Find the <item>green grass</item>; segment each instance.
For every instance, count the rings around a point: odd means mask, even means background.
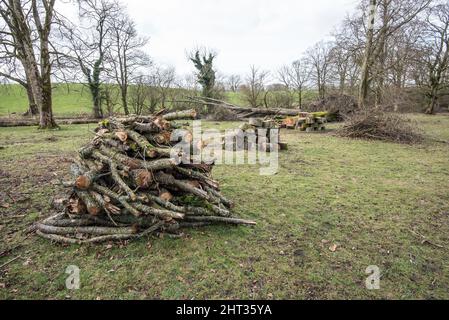
[[[25,240],[22,231],[33,222],[49,214],[51,198],[63,192],[55,180],[68,177],[69,162],[76,149],[92,137],[88,126],[68,126],[57,132],[40,132],[32,128],[0,129],[0,162],[0,252],[18,244],[23,245],[7,256],[0,258],[0,265],[17,256],[22,257],[0,271],[0,299],[26,298],[121,299],[169,298],[202,299],[232,298],[255,299],[414,299],[449,298],[449,145],[426,140],[424,144],[412,146],[342,139],[329,134],[308,134],[295,131],[283,131],[283,139],[289,143],[289,151],[280,154],[280,172],[274,176],[259,176],[259,166],[216,166],[213,176],[221,182],[223,193],[236,202],[235,215],[259,222],[255,228],[211,227],[187,232],[190,237],[180,240],[150,238],[123,245],[75,246],[59,246],[34,236]],[[449,117],[416,115],[428,137],[449,140]],[[65,290],[65,270],[68,265],[77,265],[81,270],[81,289],[76,291]],[[371,265],[378,265],[382,271],[381,290],[370,291],[365,288],[366,268]],[[207,127],[226,129],[239,124],[208,122]],[[328,248],[334,244],[339,245],[334,253]],[[425,236],[431,243],[425,242],[418,234]]]
[[[225,99],[226,97],[226,101],[239,106],[247,106],[248,104],[243,93],[241,92],[226,92]],[[307,90],[303,92],[303,97],[302,97],[304,105],[308,105],[306,104],[309,103],[318,99],[318,93],[312,90]],[[297,104],[297,94],[293,95],[293,103]]]
[[[92,113],[92,104],[88,90],[88,88],[81,84],[71,84],[69,85],[55,85],[53,92],[53,106],[54,114],[59,117],[89,115]],[[0,116],[6,116],[14,113],[21,114],[27,111],[28,107],[28,101],[26,91],[19,85],[0,85]]]
[[[56,117],[73,117],[90,116],[92,113],[92,104],[90,94],[88,88],[82,84],[55,84],[53,92],[53,110]],[[26,92],[22,86],[14,84],[0,84],[0,117],[20,115],[27,111],[28,107],[28,101]],[[242,106],[249,105],[241,92],[226,92],[225,99],[231,103]],[[304,93],[304,103],[316,99],[316,94],[312,91],[308,91]],[[117,106],[115,111],[121,112],[119,101],[117,101]],[[118,99],[118,92],[111,94]],[[172,89],[175,91],[179,89]]]

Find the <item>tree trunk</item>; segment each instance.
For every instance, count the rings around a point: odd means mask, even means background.
[[[430,94],[430,101],[428,106],[426,110],[425,111],[426,114],[431,115],[435,114],[435,110],[438,103],[438,98],[437,89],[434,87],[433,87]]]
[[[93,114],[94,118],[100,119],[103,118],[103,114],[101,106],[101,101],[99,85],[95,84],[92,84],[91,87],[91,91],[93,103]]]
[[[52,95],[51,72],[51,65],[48,47],[48,39],[46,38],[41,41],[41,78],[42,87],[41,91],[42,97],[42,103],[40,113],[40,118],[39,129],[52,129],[59,128],[54,120],[52,106]]]
[[[372,51],[374,34],[375,12],[376,12],[377,0],[370,0],[370,20],[368,24],[367,40],[364,57],[363,64],[361,72],[362,76],[359,91],[359,97],[358,102],[359,108],[364,108],[368,96],[370,81],[370,70],[372,55]]]
[[[34,116],[39,114],[39,109],[36,103],[34,98],[33,93],[29,84],[26,84],[28,85],[24,86],[27,92],[28,101],[29,103],[29,109],[24,114],[24,116]]]
[[[121,86],[121,96],[122,104],[125,115],[129,115],[129,110],[127,96],[128,96],[128,92],[127,84],[125,84]]]
[[[58,128],[58,126],[55,121],[53,115],[52,106],[52,102],[51,85],[50,83],[50,87],[45,88],[42,92],[43,96],[43,103],[41,107],[40,114],[39,129],[53,129]]]

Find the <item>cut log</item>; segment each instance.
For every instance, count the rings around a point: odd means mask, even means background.
[[[149,158],[156,158],[158,155],[158,153],[154,146],[150,144],[150,142],[143,136],[136,132],[131,130],[127,130],[126,132],[129,138],[133,140],[145,153]]]
[[[118,228],[104,227],[57,227],[41,224],[37,224],[37,229],[44,233],[50,234],[63,235],[70,235],[68,234],[74,235],[82,233],[92,235],[100,235],[98,236],[107,235],[132,235],[137,233],[137,230],[135,228],[125,227]]]
[[[248,124],[251,126],[256,127],[263,127],[263,121],[259,119],[255,118],[251,118],[248,120]]]
[[[152,175],[151,172],[145,169],[139,169],[135,170],[131,170],[130,174],[133,184],[135,188],[144,189],[148,189],[152,184],[154,180]]]
[[[98,177],[98,172],[94,171],[89,171],[79,176],[75,181],[75,187],[80,190],[85,190],[89,189]]]
[[[174,197],[172,193],[171,193],[167,190],[162,188],[161,190],[160,188],[159,198],[160,198],[165,201],[170,202],[172,201]]]
[[[77,190],[76,193],[79,198],[85,205],[88,213],[94,216],[98,215],[101,213],[102,209],[92,196],[87,191]]]
[[[132,128],[136,131],[141,133],[142,134],[150,134],[157,133],[161,131],[161,129],[158,125],[153,122],[149,122],[151,123],[134,123]]]
[[[196,119],[197,117],[197,112],[193,109],[191,110],[182,111],[170,113],[163,116],[163,119],[167,121],[179,120],[183,120]]]

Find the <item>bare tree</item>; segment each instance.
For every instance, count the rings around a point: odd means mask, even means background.
[[[278,70],[278,78],[281,83],[285,85],[288,90],[293,90],[298,100],[297,100],[299,108],[302,108],[303,104],[303,93],[307,83],[309,81],[311,72],[305,60],[303,59],[294,61],[291,65],[287,65],[282,67]]]
[[[402,0],[398,1],[390,0],[379,0],[379,14],[381,18],[381,25],[379,29],[375,44],[376,46],[374,54],[376,66],[375,67],[375,75],[374,79],[376,83],[376,104],[379,105],[383,102],[383,91],[388,71],[386,63],[387,63],[388,55],[391,51],[390,47],[393,36],[404,29],[422,12],[428,7],[432,0]]]
[[[79,0],[79,12],[82,25],[79,27],[72,23],[66,21],[66,36],[69,42],[69,51],[81,70],[90,92],[93,105],[93,114],[95,118],[103,118],[103,112],[101,106],[101,96],[102,74],[105,70],[105,62],[109,48],[112,46],[111,36],[112,28],[112,22],[117,19],[120,12],[120,7],[116,2],[105,0]]]
[[[176,72],[174,67],[169,67],[165,68],[159,67],[155,67],[150,77],[151,79],[151,84],[157,91],[159,97],[158,99],[160,104],[162,109],[166,107],[166,102],[170,92],[173,88],[176,78]]]
[[[33,0],[29,1],[13,0],[0,0],[0,13],[5,24],[2,30],[1,46],[10,46],[16,57],[21,63],[25,72],[27,82],[30,87],[34,100],[38,106],[40,115],[39,126],[42,129],[53,128],[57,127],[53,116],[52,103],[51,66],[49,40],[53,21],[55,0]]]
[[[128,16],[125,15],[115,19],[111,19],[110,24],[112,29],[110,33],[111,40],[111,44],[108,51],[108,61],[112,67],[111,73],[120,90],[121,96],[122,106],[125,114],[129,114],[128,101],[128,91],[129,83],[132,81],[139,69],[150,64],[150,59],[141,49],[148,43],[148,39],[139,37],[136,30],[134,22],[132,22]]]
[[[445,2],[437,5],[430,10],[425,23],[425,32],[422,39],[422,53],[420,56],[426,72],[425,82],[426,92],[429,102],[426,111],[427,114],[433,114],[438,104],[439,95],[442,89],[449,87],[448,82],[449,58],[449,3]]]
[[[351,82],[351,77],[355,63],[349,51],[344,47],[336,43],[334,47],[330,50],[330,59],[332,74],[331,78],[337,82],[339,94],[343,94],[347,92],[347,86],[348,82]]]
[[[265,88],[265,83],[270,72],[261,70],[254,66],[250,66],[250,72],[247,76],[245,80],[245,84],[243,88],[243,93],[247,102],[251,105],[249,106],[256,108],[262,105],[264,96]]]
[[[331,44],[326,42],[319,42],[314,46],[308,50],[307,49],[306,55],[308,62],[310,65],[312,70],[311,75],[311,79],[315,82],[318,92],[320,99],[324,99],[326,95],[326,90],[329,80],[331,63],[330,62],[330,56]]]
[[[227,84],[230,90],[235,93],[236,92],[238,91],[241,84],[242,84],[242,80],[240,75],[234,74],[227,77]]]
[[[368,25],[366,33],[366,43],[362,69],[362,74],[359,95],[359,105],[364,106],[367,100],[371,83],[375,82],[376,104],[379,105],[382,101],[382,94],[387,76],[388,71],[386,65],[391,44],[392,37],[398,32],[408,25],[422,13],[430,4],[433,0],[370,0],[369,5],[369,14]],[[379,15],[379,21],[377,24],[375,17],[377,11]]]
[[[149,94],[148,96],[149,88],[150,88],[146,77],[140,74],[136,79],[133,85],[130,89],[130,103],[134,114],[141,115],[147,106]],[[155,106],[152,108],[149,109],[155,109]]]

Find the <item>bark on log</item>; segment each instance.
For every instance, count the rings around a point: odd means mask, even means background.
[[[0,127],[26,127],[39,126],[39,120],[29,119],[0,119]],[[86,124],[94,124],[98,123],[98,119],[57,119],[58,124],[61,125],[65,125]]]
[[[269,108],[262,108],[242,107],[230,104],[226,102],[220,100],[201,97],[195,98],[191,97],[192,102],[200,102],[206,104],[210,104],[215,105],[219,107],[233,111],[241,118],[261,117],[270,116],[298,116],[302,111],[298,109],[291,109],[279,108],[275,109]]]
[[[120,204],[127,210],[132,214],[137,217],[141,215],[141,213],[136,209],[129,204],[124,197],[122,197],[108,188],[101,186],[97,184],[93,184],[93,189],[100,193],[109,197],[114,200]]]
[[[85,244],[100,243],[109,241],[128,240],[132,239],[141,238],[150,234],[154,233],[162,227],[164,223],[160,222],[152,226],[143,232],[138,234],[126,234],[120,235],[122,234],[107,235],[93,238],[89,239],[83,240],[61,236],[54,234],[48,234],[44,233],[39,230],[36,231],[37,234],[42,237],[56,242],[68,244],[78,244],[80,245]]]
[[[130,198],[132,201],[136,201],[137,197],[133,190],[125,183],[118,172],[117,168],[113,166],[109,169],[111,169],[111,174],[112,178],[117,184],[120,188],[122,190],[127,193]]]
[[[155,158],[157,157],[159,153],[158,152],[152,144],[142,135],[134,131],[130,130],[126,130],[126,134],[127,133],[129,138],[133,140],[145,153],[149,158]]]
[[[137,159],[133,159],[123,154],[114,151],[103,146],[100,149],[101,153],[107,157],[113,159],[119,163],[124,165],[128,167],[128,168],[132,170],[141,169],[145,169],[151,171],[156,171],[173,168],[176,164],[176,161],[172,159],[161,159],[157,160],[145,161]]]
[[[137,233],[137,229],[130,227],[121,227],[117,228],[105,227],[58,227],[41,224],[37,224],[37,229],[43,233],[61,235],[66,235],[73,234],[71,235],[82,234],[86,234],[99,236],[108,235],[132,235]]]
[[[132,128],[136,131],[142,134],[148,134],[159,133],[161,130],[161,128],[153,122],[149,122],[151,123],[135,123]]]
[[[177,166],[173,168],[178,172],[188,177],[199,180],[207,184],[211,187],[218,190],[219,188],[219,183],[216,181],[210,178],[205,175],[193,170],[187,169]]]
[[[229,208],[233,208],[235,204],[231,201],[229,200],[225,197],[219,192],[214,189],[207,186],[205,186],[205,190],[209,193],[218,198],[225,206]]]
[[[210,201],[216,203],[216,200],[203,190],[194,187],[187,183],[186,182],[175,179],[172,175],[166,174],[162,172],[159,172],[155,174],[155,176],[156,180],[163,185],[169,187],[174,187],[183,191],[194,195],[207,201]]]
[[[80,190],[76,190],[76,192],[77,196],[81,199],[86,206],[88,213],[94,216],[98,215],[101,213],[102,209],[92,196],[88,193],[90,192]]]
[[[180,219],[180,220],[184,219],[185,215],[181,213],[176,212],[167,210],[162,210],[154,208],[138,203],[133,203],[132,206],[136,208],[139,212],[141,212],[145,214],[153,215],[159,218],[164,219]]]
[[[196,119],[197,117],[197,112],[193,109],[191,110],[182,111],[170,113],[163,116],[163,119],[167,121],[179,120],[183,120]]]

